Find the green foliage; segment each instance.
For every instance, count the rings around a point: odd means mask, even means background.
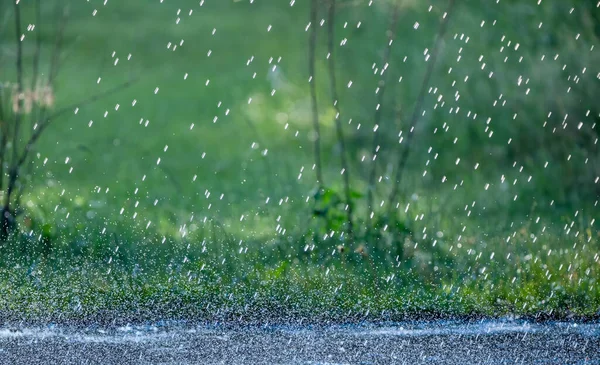
[[[288,2],[210,2],[175,26],[167,13],[176,14],[183,5],[170,2],[148,4],[133,0],[101,9],[92,20],[90,3],[74,1],[65,37],[69,46],[57,79],[56,106],[70,105],[102,82],[120,80],[139,70],[145,77],[121,94],[63,117],[60,128],[49,131],[32,153],[31,180],[25,180],[20,230],[0,251],[0,314],[81,318],[137,312],[198,316],[282,314],[344,318],[385,318],[384,313],[486,314],[597,313],[600,306],[598,262],[599,238],[591,220],[598,215],[598,135],[597,82],[598,49],[597,16],[591,9],[567,15],[578,2],[542,2],[502,1],[494,5],[461,2],[453,17],[415,135],[397,202],[387,202],[398,157],[399,131],[405,131],[424,74],[423,49],[432,47],[442,11],[441,3],[404,2],[390,61],[380,129],[382,138],[377,167],[376,206],[368,212],[364,194],[371,165],[372,124],[380,80],[381,54],[386,42],[391,2],[374,2],[374,6],[341,0],[336,33],[349,44],[336,47],[342,120],[347,137],[352,191],[347,202],[340,180],[339,145],[335,137],[333,108],[329,106],[324,43],[318,46],[317,83],[321,114],[325,188],[313,192],[314,178],[308,171],[313,163],[306,68],[306,4],[299,2],[291,8]],[[0,34],[0,81],[15,81],[9,70],[15,41],[8,31]],[[43,54],[51,54],[56,24],[43,29]],[[347,205],[354,207],[353,238],[347,234]],[[271,80],[268,71],[280,55],[279,78]],[[24,41],[26,64],[32,62],[32,44]],[[44,19],[53,17],[53,6],[44,5]],[[34,23],[31,9],[25,8],[25,24]],[[163,45],[186,40],[176,51]]]
[[[362,198],[362,193],[355,191],[351,191],[351,202],[346,202],[342,194],[341,189],[325,188],[321,189],[317,189],[313,195],[314,199],[313,217],[324,222],[322,226],[321,234],[325,234],[333,231],[338,232],[342,232],[345,228],[347,224],[347,215],[346,211],[348,205],[356,205],[358,199]]]

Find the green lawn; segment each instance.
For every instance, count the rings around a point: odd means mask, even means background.
[[[286,313],[318,318],[382,318],[412,314],[466,315],[470,314],[597,315],[600,309],[599,266],[600,233],[591,220],[599,216],[597,127],[600,111],[594,100],[600,69],[598,33],[592,27],[595,8],[584,1],[545,2],[540,6],[505,0],[491,6],[461,1],[454,10],[416,131],[397,209],[404,231],[399,236],[379,227],[378,239],[350,242],[337,232],[329,238],[312,211],[315,184],[308,74],[308,1],[204,1],[107,1],[70,2],[56,91],[56,108],[69,105],[134,77],[134,85],[53,122],[36,147],[23,199],[26,210],[21,218],[19,234],[3,246],[0,262],[0,314],[9,317],[22,313],[31,318],[95,318],[109,312],[129,316],[230,316],[257,317]],[[353,190],[366,192],[378,88],[391,11],[390,1],[361,2],[341,1],[337,15],[335,55],[341,114],[347,139]],[[446,3],[403,1],[390,60],[380,128],[381,148],[375,193],[378,212],[385,210],[398,154],[399,131],[406,132]],[[326,25],[319,28],[316,82],[318,92],[326,186],[340,192],[342,182],[327,68]],[[0,31],[0,81],[15,81],[14,20],[9,14]],[[42,55],[47,69],[59,23],[53,3],[43,2]],[[369,224],[363,196],[357,201],[356,222],[360,233]],[[25,63],[32,62],[35,33],[27,32],[24,44]],[[24,24],[34,23],[33,6],[24,4]],[[11,14],[7,3],[1,13]]]

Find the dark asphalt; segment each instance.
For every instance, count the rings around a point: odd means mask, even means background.
[[[187,323],[158,323],[150,325],[107,328],[93,327],[79,328],[58,326],[28,327],[0,327],[0,364],[600,364],[600,323],[530,323],[522,321],[492,320],[468,323],[447,321],[325,326],[265,326],[243,327],[212,325],[195,325]]]

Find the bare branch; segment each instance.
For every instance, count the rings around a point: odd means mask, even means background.
[[[35,129],[25,147],[19,159],[11,168],[9,172],[8,183],[5,194],[5,200],[0,219],[0,239],[5,240],[8,235],[9,223],[14,217],[10,210],[11,199],[19,174],[20,169],[27,159],[29,153],[43,132],[51,123],[55,119],[76,107],[82,107],[114,93],[131,85],[132,81],[128,81],[113,88],[98,94],[78,103],[62,108],[44,120],[39,122],[39,126]]]
[[[23,67],[21,31],[21,15],[19,1],[14,1],[15,23],[15,38],[17,51],[16,58],[16,95],[13,95],[16,99],[14,114],[13,140],[12,165],[12,171],[16,165],[18,149],[18,137],[24,103],[23,96]],[[14,217],[10,210],[11,194],[14,187],[14,182],[9,178],[9,183],[5,197],[3,208],[0,212],[0,239],[5,240],[8,236],[14,221]],[[3,165],[6,154],[5,141],[6,133],[3,133],[2,158]],[[7,126],[4,131],[8,130]]]
[[[17,161],[19,132],[24,101],[23,98],[23,59],[22,55],[23,53],[21,36],[21,15],[19,2],[15,1],[14,5],[15,19],[15,31],[17,51],[16,58],[16,74],[17,78],[16,85],[16,95],[12,96],[17,98],[16,107],[14,114],[13,140],[12,165],[15,166]],[[5,201],[5,207],[8,207],[10,198],[7,193]]]
[[[14,206],[14,212],[15,216],[21,215],[19,214],[22,213],[22,209],[20,209],[21,205],[21,200],[23,195],[25,191],[25,185],[22,181],[16,188],[17,188],[17,190],[15,194],[16,196],[15,198],[13,208]],[[35,164],[31,163],[27,165],[27,171],[25,172],[25,176],[32,176],[32,172],[34,165]],[[28,182],[31,183],[31,181]]]
[[[449,0],[447,11],[444,13],[431,54],[426,71],[409,124],[408,133],[405,140],[394,176],[392,189],[388,200],[390,209],[390,215],[396,200],[400,185],[400,181],[410,153],[410,146],[415,133],[414,129],[419,120],[428,85],[430,81],[440,49],[444,37],[448,27],[449,20],[456,2],[455,0]]]
[[[35,4],[36,10],[35,26],[36,28],[36,41],[34,54],[32,62],[32,75],[31,90],[35,93],[38,87],[38,78],[40,66],[41,44],[42,44],[41,31],[41,24],[42,20],[41,13],[41,0],[36,0]],[[39,114],[38,112],[40,108],[33,108],[31,115],[31,125],[32,127],[36,120],[43,117],[43,110]]]
[[[64,37],[66,27],[68,18],[68,9],[64,7],[62,15],[59,21],[60,26],[57,34],[55,44],[53,49],[52,56],[49,73],[48,84],[52,85],[57,75],[59,70],[60,56],[60,52],[62,48]]]
[[[0,131],[1,135],[0,140],[0,192],[4,187],[4,181],[5,175],[4,171],[5,159],[6,147],[8,140],[8,122],[5,118],[4,107],[3,108],[4,98],[4,87],[0,86]]]
[[[329,66],[330,86],[333,105],[336,111],[335,122],[338,140],[341,148],[340,157],[340,161],[343,172],[342,174],[343,178],[345,195],[347,206],[347,215],[348,235],[352,240],[353,232],[353,207],[350,184],[350,172],[346,157],[346,147],[342,124],[341,123],[341,115],[337,90],[334,55],[334,34],[335,22],[336,0],[330,0],[328,11],[328,38]]]
[[[17,168],[21,166],[27,158],[29,152],[37,141],[45,129],[50,125],[52,121],[64,114],[75,109],[88,105],[128,87],[136,80],[130,80],[103,92],[99,93],[79,102],[60,109],[43,120],[39,122],[27,143],[18,161]]]
[[[5,118],[4,107],[4,88],[2,84],[0,82],[0,123],[2,123],[2,125],[6,122]],[[1,128],[1,124],[0,126]]]
[[[36,42],[32,65],[32,82],[31,89],[34,90],[36,89],[39,70],[40,66],[41,44],[41,9],[41,0],[36,0],[35,4],[36,10],[35,26],[36,28]]]
[[[21,115],[23,111],[23,105],[24,101],[22,96],[23,90],[23,50],[21,36],[21,15],[19,2],[16,1],[14,6],[15,8],[15,30],[17,51],[16,58],[16,63],[17,87],[16,91],[17,103],[17,109],[15,112],[15,119],[13,148],[13,152],[16,156],[18,136],[18,131],[19,131]]]
[[[315,68],[316,58],[315,54],[316,52],[317,30],[318,23],[317,19],[318,5],[319,0],[311,0],[310,13],[310,24],[311,30],[309,38],[309,77],[312,113],[313,125],[315,136],[314,146],[315,164],[317,184],[320,191],[323,186],[323,179],[321,162],[320,131],[317,100],[316,91],[316,77]]]

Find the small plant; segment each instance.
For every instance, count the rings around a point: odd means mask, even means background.
[[[41,0],[36,0],[34,4],[35,8],[35,43],[31,68],[26,73],[23,47],[25,42],[23,37],[21,8],[25,2],[14,2],[15,58],[15,81],[0,85],[0,196],[0,242],[5,242],[17,226],[17,217],[23,210],[20,202],[25,186],[24,181],[28,175],[24,168],[33,166],[27,163],[30,155],[44,131],[66,113],[102,98],[130,85],[128,81],[114,88],[90,97],[75,104],[55,109],[56,96],[54,85],[59,69],[60,57],[63,46],[64,29],[69,12],[64,9],[50,58],[49,67],[46,78],[40,77],[43,63],[41,57],[42,42],[41,33],[42,23]]]
[[[325,233],[332,231],[340,232],[345,230],[344,229],[345,224],[347,224],[346,205],[341,195],[335,190],[328,188],[318,189],[314,195],[315,203],[313,210],[313,216],[316,218],[321,218],[324,222]]]

